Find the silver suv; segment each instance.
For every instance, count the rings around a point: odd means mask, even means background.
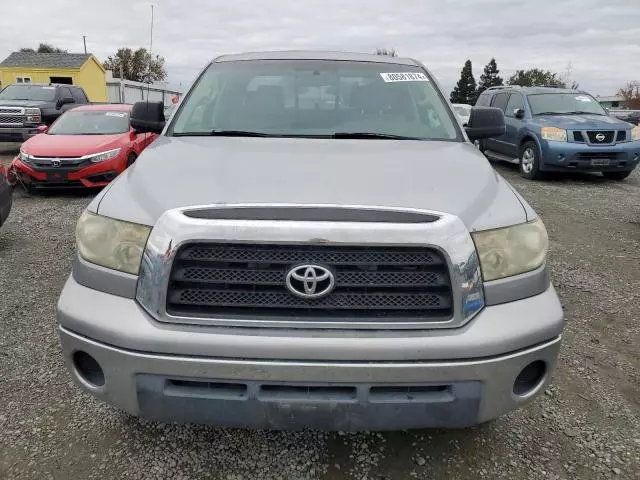
[[[534,211],[489,164],[472,142],[505,132],[503,113],[494,108],[473,107],[467,127],[462,128],[432,75],[416,60],[371,55],[317,52],[280,52],[221,56],[206,67],[166,126],[161,103],[135,104],[131,123],[137,131],[163,133],[129,169],[98,195],[82,215],[77,226],[77,258],[57,308],[61,344],[72,376],[84,390],[134,415],[165,421],[188,421],[227,426],[369,430],[467,426],[490,420],[529,401],[549,383],[560,345],[564,317],[546,265],[548,241],[544,225]]]

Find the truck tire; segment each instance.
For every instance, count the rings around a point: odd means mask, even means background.
[[[612,180],[621,181],[627,178],[632,172],[632,170],[627,170],[629,171],[620,171],[606,172],[602,172],[602,175],[606,178]]]
[[[543,178],[543,172],[540,171],[540,165],[541,155],[538,147],[535,142],[530,140],[525,142],[520,148],[519,163],[519,169],[521,177],[531,180],[537,180]]]

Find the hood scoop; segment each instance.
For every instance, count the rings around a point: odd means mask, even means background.
[[[370,207],[344,206],[294,205],[263,205],[237,206],[219,206],[207,207],[183,211],[184,215],[191,218],[210,220],[284,221],[344,222],[383,223],[400,223],[411,224],[436,222],[440,216],[426,212],[407,210]]]

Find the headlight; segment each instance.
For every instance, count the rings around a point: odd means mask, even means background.
[[[540,267],[545,261],[548,248],[548,238],[546,229],[540,218],[533,221],[505,228],[476,232],[472,234],[478,253],[484,281],[490,281],[530,271]]]
[[[23,162],[28,163],[30,159],[28,154],[22,150],[20,150],[19,155],[20,160]]]
[[[78,250],[81,257],[89,262],[109,268],[136,275],[138,274],[143,252],[152,227],[117,220],[84,211],[79,220],[76,229],[76,238]]]
[[[541,135],[543,139],[547,140],[565,142],[563,141],[567,141],[567,133],[565,129],[554,127],[542,127],[541,131]]]
[[[31,123],[40,123],[41,121],[41,112],[39,108],[25,108],[26,122]]]
[[[635,126],[631,131],[631,137],[632,141],[636,141],[640,140],[640,126]]]
[[[114,158],[118,156],[121,150],[120,148],[88,156],[87,157],[90,161],[94,163],[98,163],[104,161]]]

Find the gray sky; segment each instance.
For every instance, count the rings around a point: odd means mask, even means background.
[[[640,80],[640,0],[395,0],[156,0],[155,5],[154,51],[166,58],[170,82],[188,84],[207,61],[220,53],[278,49],[324,49],[372,52],[377,47],[395,48],[401,55],[422,60],[439,79],[446,91],[454,87],[466,58],[472,59],[477,82],[485,64],[494,56],[505,79],[518,68],[540,67],[564,74],[571,63],[571,78],[593,94],[611,95],[628,80]],[[25,2],[5,0],[0,21],[0,58],[22,47],[35,47],[42,41],[75,52],[82,52],[82,34],[87,35],[88,49],[102,61],[121,46],[149,46],[150,2],[126,0],[32,0]]]

